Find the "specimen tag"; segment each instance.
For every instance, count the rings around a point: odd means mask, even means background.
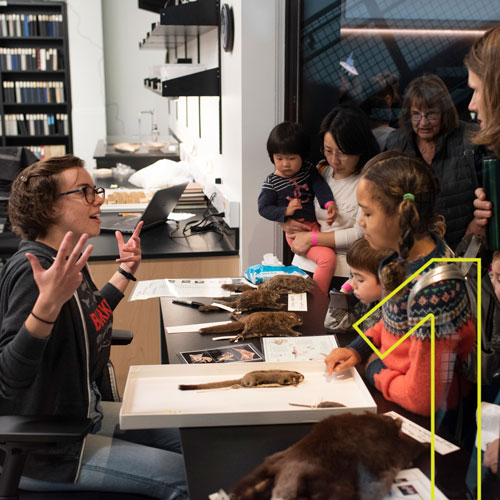
[[[302,293],[298,294],[288,294],[288,311],[307,311],[307,293]]]

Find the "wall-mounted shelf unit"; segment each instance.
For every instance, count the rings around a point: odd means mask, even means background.
[[[222,134],[221,123],[222,110],[220,101],[221,91],[221,83],[220,64],[221,60],[220,45],[220,0],[198,0],[160,9],[160,22],[152,24],[152,29],[139,44],[140,49],[153,49],[166,51],[165,63],[175,62],[179,64],[180,60],[170,61],[170,53],[177,55],[179,49],[183,50],[184,57],[182,61],[191,61],[196,64],[200,64],[200,36],[216,29],[218,43],[217,66],[206,70],[173,77],[154,77],[145,79],[144,84],[146,88],[164,97],[195,97],[212,96],[219,97],[219,148],[222,153],[221,138]],[[189,47],[196,46],[197,58],[188,55],[188,44],[193,41],[198,41]],[[147,4],[151,8],[150,3],[139,0],[139,6]],[[201,115],[201,103],[199,98],[198,103]],[[201,138],[201,118],[199,131]]]
[[[0,4],[0,146],[25,146],[33,150],[36,154],[48,156],[72,152],[71,102],[67,24],[67,7],[65,1],[9,0]]]
[[[145,87],[164,97],[195,96],[218,96],[220,85],[220,73],[218,68],[213,68],[202,72],[194,73],[181,77],[164,80],[157,78],[149,78],[145,79]]]
[[[152,25],[152,29],[139,44],[140,49],[151,49],[155,50],[168,49],[173,49],[210,31],[217,28],[217,25],[213,26],[185,26],[169,25],[167,26],[156,23]]]
[[[166,0],[138,0],[138,6],[140,9],[147,10],[152,12],[159,13],[162,8],[164,7]]]
[[[196,2],[192,2],[160,9],[160,23],[152,23],[152,29],[139,44],[140,49],[172,49],[188,42],[212,30],[217,29],[219,22],[219,0],[197,0]]]
[[[187,45],[190,40],[198,39],[198,60],[199,58],[199,37],[203,34],[218,28],[219,24],[219,0],[198,0],[196,1],[160,9],[160,22],[152,24],[152,30],[139,45],[141,49],[157,49],[170,50]],[[220,96],[220,68],[214,68],[199,72],[167,79],[145,78],[145,87],[165,97],[192,96]]]

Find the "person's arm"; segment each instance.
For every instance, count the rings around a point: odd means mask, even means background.
[[[446,394],[445,390],[451,381],[455,358],[464,359],[472,349],[475,339],[475,327],[469,316],[470,312],[467,305],[466,291],[460,283],[446,281],[420,292],[417,302],[419,305],[409,322],[409,328],[432,312],[435,318],[435,380],[436,410],[442,402],[441,398]],[[431,410],[430,388],[431,384],[431,346],[430,337],[432,333],[429,323],[425,323],[383,360],[385,365],[368,366],[366,371],[377,389],[383,393],[384,397],[415,413],[428,416]],[[387,367],[402,366],[403,370]],[[450,297],[450,289],[454,290],[454,295]],[[387,331],[384,335],[390,335]]]
[[[258,210],[260,215],[268,220],[279,222],[285,222],[286,218],[286,214],[287,206],[281,206],[277,204],[278,197],[277,192],[273,189],[263,187],[260,194],[258,198]]]
[[[293,252],[299,255],[305,255],[313,245],[312,240],[312,231],[306,232],[300,232],[295,234],[292,249]],[[317,232],[317,246],[323,246],[331,248],[336,248],[336,231],[332,231],[330,232]]]
[[[320,205],[320,207],[326,209],[329,202],[335,201],[331,188],[325,180],[319,173],[316,168],[311,166],[310,171],[310,182],[314,193]]]
[[[351,227],[340,229],[334,231],[335,239],[335,248],[342,249],[347,249],[351,246],[353,242],[362,237],[363,237],[363,229],[359,226],[358,222],[361,214],[361,209],[358,209],[356,220],[355,224]]]
[[[372,349],[360,335],[345,348],[339,348],[333,349],[325,359],[326,368],[328,375],[334,373],[340,373],[358,364],[369,357],[373,353]],[[383,322],[381,321],[365,331],[365,335],[376,345],[380,345],[380,337],[383,326]]]
[[[285,222],[278,223],[284,232],[285,231],[288,235],[293,237],[297,233],[302,232],[306,232],[310,231],[309,226],[296,219],[287,218]]]
[[[81,282],[81,272],[92,250],[91,244],[82,252],[89,235],[82,236],[72,252],[68,255],[72,233],[67,233],[53,262],[43,261],[43,267],[38,258],[31,254],[26,254],[27,260],[19,264],[15,271],[11,269],[8,279],[3,280],[1,294],[7,304],[1,319],[0,338],[0,396],[6,398],[16,397],[23,388],[29,387],[37,375],[38,368],[55,322],[63,305],[71,298]]]
[[[412,412],[420,415],[429,416],[431,412],[431,401],[430,394],[431,384],[430,363],[431,355],[430,340],[419,340],[414,333],[397,348],[402,349],[408,348],[402,344],[409,343],[408,356],[408,370],[404,373],[394,369],[387,368],[385,364],[369,365],[367,369],[368,374],[375,386],[387,400],[392,401]],[[454,340],[439,340],[435,342],[435,358],[436,374],[434,378],[436,410],[440,407],[441,398],[449,381],[446,376],[453,371],[452,361],[454,352]],[[386,364],[390,364],[390,357],[397,354],[390,353],[387,358]],[[442,370],[441,374],[438,370]]]
[[[44,338],[48,337],[63,305],[72,297],[82,280],[81,270],[86,263],[93,249],[93,245],[89,245],[83,250],[88,238],[87,234],[82,235],[70,254],[69,250],[72,233],[68,232],[64,237],[53,263],[48,269],[44,269],[34,255],[27,253],[25,257],[29,260],[33,274],[33,278],[38,288],[39,294],[25,322],[25,326],[32,335],[39,338]]]

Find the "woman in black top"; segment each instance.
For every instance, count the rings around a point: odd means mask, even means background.
[[[9,215],[13,230],[23,238],[18,251],[7,264],[0,277],[0,414],[77,416],[92,418],[94,426],[84,443],[68,445],[29,455],[21,482],[22,489],[57,491],[88,490],[134,492],[164,499],[187,498],[183,462],[177,433],[168,431],[121,432],[117,430],[119,403],[100,403],[100,395],[95,381],[109,358],[113,311],[141,263],[140,224],[126,244],[120,232],[116,233],[119,252],[119,268],[101,290],[96,289],[86,266],[93,245],[85,246],[89,237],[98,236],[100,229],[100,208],[104,201],[104,190],[96,187],[80,158],[69,155],[40,161],[23,170],[13,183],[9,205]]]

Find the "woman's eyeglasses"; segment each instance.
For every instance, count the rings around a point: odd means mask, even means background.
[[[87,203],[89,204],[93,204],[95,200],[96,195],[98,195],[104,199],[105,197],[105,189],[102,187],[98,187],[84,186],[84,187],[77,189],[57,194],[60,196],[72,194],[82,192],[84,196]]]
[[[350,155],[336,151],[334,151],[328,148],[320,147],[320,151],[325,157],[329,157],[334,156],[339,160],[341,161],[347,159]]]
[[[419,111],[411,111],[411,121],[415,123],[419,123],[424,117],[427,121],[432,122],[437,121],[439,118],[441,113],[438,111],[432,111],[425,113],[423,113]]]

